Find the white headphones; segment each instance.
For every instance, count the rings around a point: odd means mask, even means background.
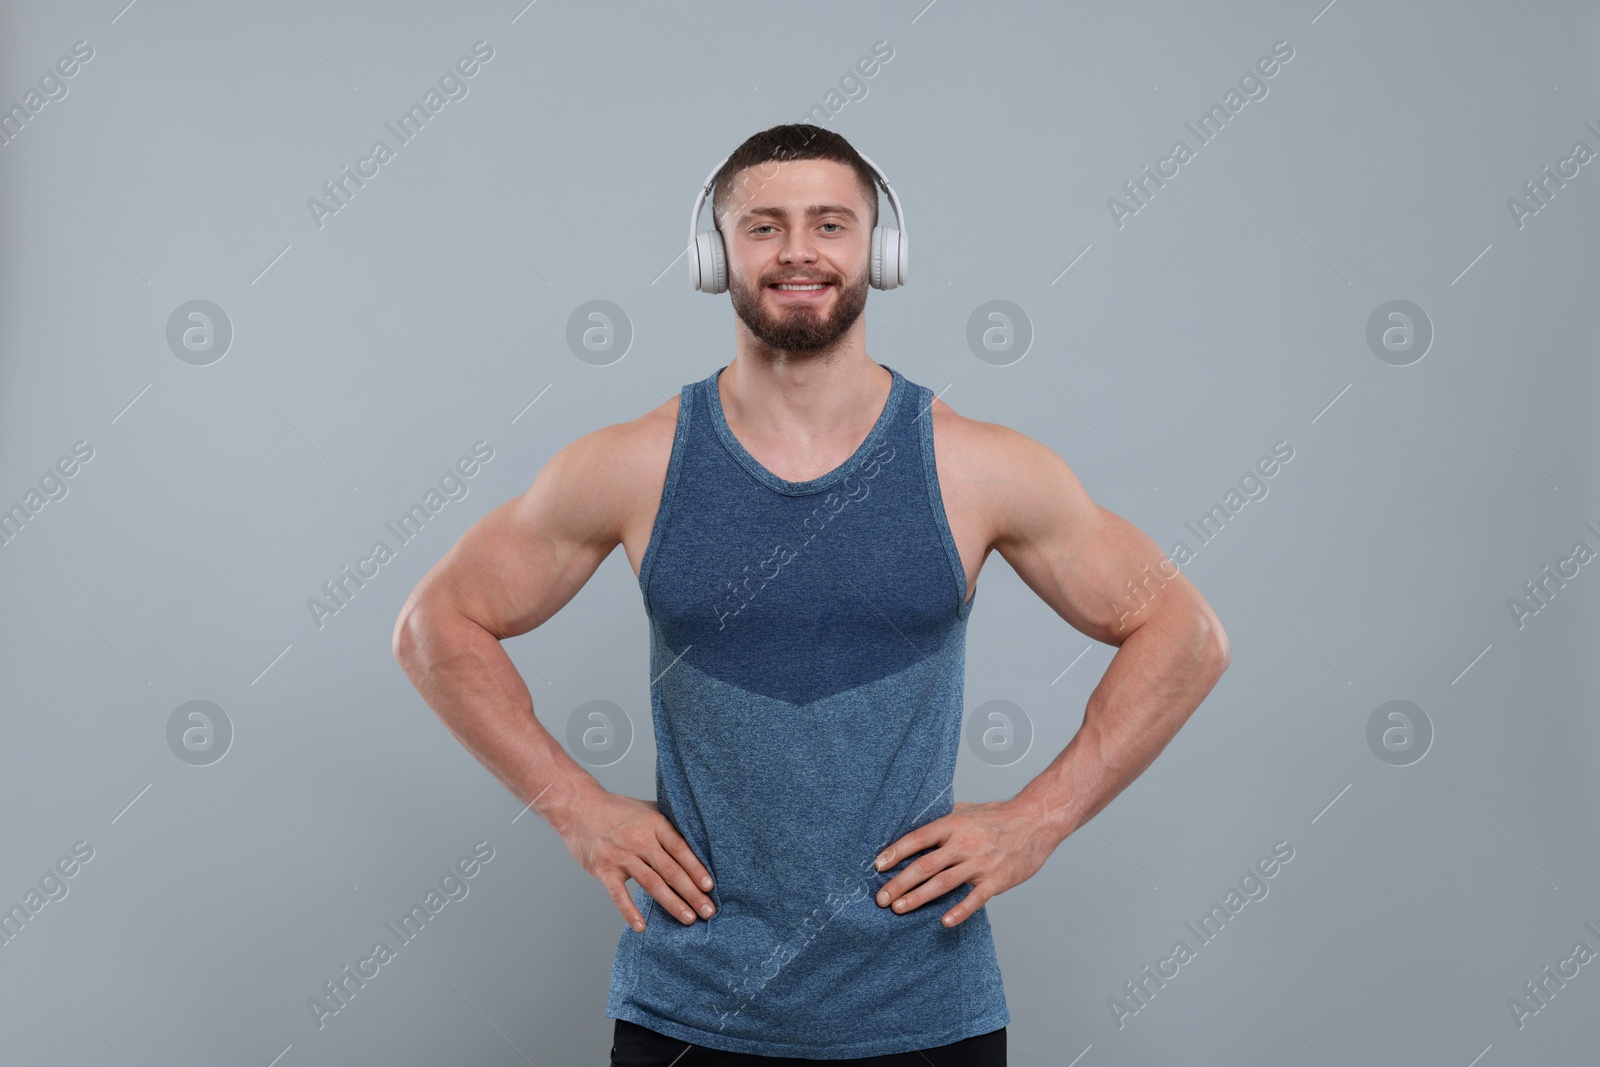
[[[703,205],[711,191],[713,179],[726,161],[726,157],[710,173],[697,196],[691,215],[687,260],[692,284],[696,291],[718,294],[726,291],[728,278],[726,252],[722,234],[714,227],[707,231],[698,231],[698,224]],[[870,159],[862,158],[879,178],[890,199],[896,222],[896,227],[874,226],[871,234],[869,280],[872,287],[887,290],[906,284],[909,250],[903,212],[898,197],[882,171]]]

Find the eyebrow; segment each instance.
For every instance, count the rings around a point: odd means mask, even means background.
[[[829,203],[827,204],[814,204],[807,207],[806,211],[807,217],[814,217],[833,214],[845,216],[853,222],[859,222],[857,214],[850,208],[842,204]],[[772,206],[749,208],[740,218],[740,222],[756,217],[787,218],[788,212],[783,208]]]

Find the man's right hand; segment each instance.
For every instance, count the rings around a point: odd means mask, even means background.
[[[716,909],[706,891],[713,886],[711,876],[670,821],[661,814],[657,803],[603,791],[583,803],[562,828],[563,839],[578,864],[602,884],[632,930],[643,931],[645,923],[624,883],[631,876],[650,896],[686,925],[692,925],[696,914],[709,919]]]

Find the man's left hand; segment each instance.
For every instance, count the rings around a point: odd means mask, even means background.
[[[875,897],[879,906],[892,906],[893,911],[902,915],[962,884],[971,884],[972,890],[943,916],[944,926],[953,927],[981,908],[988,900],[1034,876],[1060,842],[1033,814],[1021,811],[1007,800],[981,803],[953,802],[951,813],[906,834],[881,852],[879,869],[888,869],[903,857],[932,847],[884,885]]]

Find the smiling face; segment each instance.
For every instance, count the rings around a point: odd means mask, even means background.
[[[730,295],[736,315],[758,342],[790,356],[811,357],[833,350],[845,334],[858,326],[869,286],[870,234],[876,204],[865,201],[856,171],[842,163],[815,159],[776,163],[743,171],[735,177],[721,223],[728,259]],[[779,288],[781,284],[821,285],[820,289],[792,290]]]

